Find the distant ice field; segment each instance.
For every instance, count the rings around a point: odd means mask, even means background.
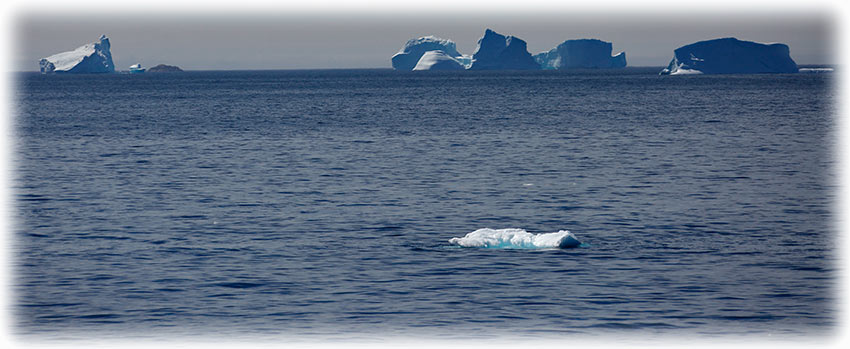
[[[15,81],[13,301],[15,333],[24,338],[191,338],[345,340],[392,338],[491,339],[553,339],[659,336],[714,339],[765,338],[828,340],[836,327],[835,137],[836,125],[834,74],[712,75],[659,76],[660,67],[607,70],[507,72],[401,72],[386,70],[192,72],[170,74],[58,75],[20,74]]]

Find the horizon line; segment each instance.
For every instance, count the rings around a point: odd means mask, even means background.
[[[241,72],[278,71],[329,71],[352,70],[379,70],[400,71],[390,67],[364,67],[362,68],[284,68],[232,69],[183,69],[177,72],[155,72],[151,74],[191,72]],[[564,72],[573,71],[614,71],[632,68],[656,68],[663,69],[667,66],[663,65],[653,66],[628,66],[621,68],[582,68],[560,69],[522,70],[484,70],[484,72],[503,71],[560,71]],[[129,72],[129,70],[117,70],[111,73],[51,73],[42,75],[106,75],[116,73]],[[841,65],[837,63],[808,63],[806,64],[797,64],[797,66],[802,68],[813,67],[830,67],[835,68]],[[18,71],[12,71],[13,74],[22,73],[36,73],[43,74],[38,70],[20,70]],[[405,70],[399,72],[409,72]],[[465,72],[471,70],[461,70]],[[146,71],[144,74],[150,73]]]

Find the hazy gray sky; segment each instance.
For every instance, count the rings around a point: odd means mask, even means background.
[[[14,15],[13,36],[17,43],[11,57],[18,71],[36,71],[41,58],[95,41],[103,33],[111,39],[113,57],[117,69],[124,70],[136,62],[148,67],[161,63],[176,65],[189,70],[251,69],[368,68],[390,68],[390,58],[409,39],[430,34],[455,41],[461,53],[472,54],[485,29],[490,28],[502,34],[515,36],[525,40],[532,54],[547,50],[568,39],[595,38],[612,42],[615,52],[625,51],[629,66],[663,66],[668,63],[675,48],[696,41],[729,36],[760,42],[781,42],[790,45],[792,58],[799,64],[834,64],[835,24],[838,19],[828,13],[828,9],[816,9],[802,13],[787,12],[759,14],[752,12],[721,11],[680,13],[675,15],[645,11],[635,14],[574,11],[564,7],[511,14],[508,10],[474,14],[467,9],[454,12],[448,8],[440,16],[415,14],[408,11],[393,11],[377,13],[292,14],[279,7],[268,11],[242,11],[232,15],[218,14],[165,13],[133,14],[126,7],[115,11],[99,11],[95,14],[44,14],[40,12],[24,11]]]

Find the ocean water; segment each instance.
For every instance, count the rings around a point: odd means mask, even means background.
[[[73,76],[20,74],[15,83],[13,306],[15,333],[26,338],[167,338],[171,337],[286,338],[564,338],[617,335],[817,338],[836,330],[835,164],[836,97],[831,74],[691,76],[657,76],[658,68],[630,68],[616,71],[406,73],[383,70],[207,72],[167,74]],[[569,230],[583,245],[566,249],[461,248],[448,242],[482,228],[517,228],[536,235]]]

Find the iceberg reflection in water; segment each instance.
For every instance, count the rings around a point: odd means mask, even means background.
[[[566,230],[550,233],[534,234],[521,229],[494,229],[484,228],[472,232],[461,238],[456,237],[449,240],[450,243],[463,247],[495,248],[510,249],[533,249],[556,248],[570,248],[579,247],[582,243],[570,232]]]

